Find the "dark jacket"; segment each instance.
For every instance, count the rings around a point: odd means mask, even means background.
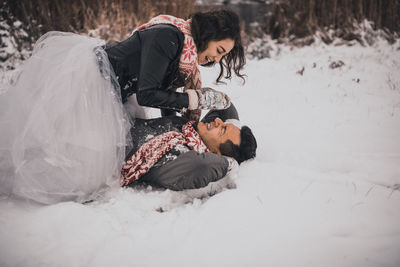
[[[122,101],[125,102],[130,95],[136,93],[137,100],[140,105],[145,106],[177,110],[188,107],[188,94],[175,92],[170,84],[176,84],[175,88],[183,86],[184,82],[178,70],[180,57],[184,43],[184,34],[173,25],[159,24],[136,32],[126,40],[108,45],[104,47],[118,80],[121,90]]]
[[[153,185],[174,190],[194,189],[204,187],[210,183],[218,180],[224,177],[228,172],[230,165],[227,158],[213,153],[198,153],[189,149],[187,146],[180,145],[173,148],[166,154],[145,174],[139,178],[135,184],[143,182]],[[131,132],[132,138],[132,149],[127,153],[127,159],[134,153],[147,141],[151,138],[163,133],[170,131],[181,131],[183,125],[189,121],[186,118],[174,116],[147,120],[139,119],[135,119]],[[225,121],[228,119],[238,119],[238,115],[235,108],[232,104],[229,109],[225,110],[211,111],[204,117],[203,122],[209,122],[218,117]]]

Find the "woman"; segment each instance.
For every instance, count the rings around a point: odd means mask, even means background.
[[[187,39],[178,26],[162,25],[145,25],[124,42],[104,47],[102,42],[96,39],[70,33],[50,32],[41,37],[36,43],[31,57],[25,63],[16,80],[0,96],[0,194],[12,195],[48,204],[71,200],[81,202],[92,200],[106,188],[120,185],[120,172],[125,156],[125,149],[130,143],[127,136],[130,128],[130,120],[124,110],[121,100],[133,92],[137,92],[139,103],[173,110],[208,108],[213,107],[226,108],[229,104],[229,99],[223,94],[200,86],[200,78],[196,72],[198,63],[203,64],[220,62],[221,72],[217,81],[223,76],[225,70],[229,79],[232,67],[240,77],[239,70],[244,65],[243,50],[238,39],[232,39],[235,43],[229,42],[229,46],[217,42],[231,38],[224,35],[213,36],[210,25],[204,28],[204,18],[215,17],[213,25],[220,25],[219,15],[238,19],[232,12],[220,11],[215,13],[195,14],[192,19],[193,23],[185,22],[185,26],[193,35],[193,39],[199,51],[194,47],[188,47],[191,57],[184,53],[185,46],[182,41]],[[163,36],[177,35],[176,41],[166,38],[172,48],[177,47],[175,53],[170,47],[153,45],[159,40],[158,35],[150,35],[155,30]],[[166,89],[178,83],[182,76],[185,81],[189,93],[176,93]],[[164,52],[169,61],[149,57]],[[186,55],[187,59],[178,61],[181,55]],[[136,86],[133,74],[138,74]],[[125,45],[134,50],[125,49]],[[140,47],[130,46],[132,43]]]
[[[174,114],[170,111],[180,111],[216,108],[226,108],[229,104],[229,100],[224,94],[210,90],[201,90],[201,80],[198,65],[209,66],[219,63],[220,71],[217,82],[226,74],[225,78],[230,78],[232,69],[239,77],[243,78],[240,72],[245,63],[245,59],[240,34],[239,19],[237,15],[230,11],[221,10],[203,13],[196,13],[187,21],[170,16],[162,15],[154,18],[149,22],[137,28],[127,40],[109,45],[105,48],[119,82],[123,103],[131,95],[136,93],[137,102],[143,106],[161,108],[163,115]],[[176,93],[175,89],[182,86],[186,87],[184,93]],[[213,105],[204,98],[217,99]]]

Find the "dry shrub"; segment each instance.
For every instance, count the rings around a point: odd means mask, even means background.
[[[331,29],[337,31],[341,38],[347,39],[356,38],[353,33],[356,27],[365,19],[369,21],[373,22],[375,29],[381,29],[389,34],[400,33],[400,0],[281,0],[273,3],[270,14],[265,17],[264,32],[272,35],[274,39],[293,37],[302,38],[312,35],[317,31],[325,32]]]
[[[165,0],[163,1],[151,0],[71,0],[67,1],[63,0],[6,0],[7,4],[13,15],[24,23],[29,34],[35,39],[44,33],[51,30],[66,31],[81,33],[89,33],[102,38],[108,41],[121,40],[127,37],[136,26],[147,21],[153,16],[164,13],[180,17],[186,17],[194,11],[194,0]]]

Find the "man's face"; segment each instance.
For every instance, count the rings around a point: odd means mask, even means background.
[[[241,141],[240,138],[240,129],[232,124],[230,123],[224,123],[221,119],[217,118],[213,122],[207,123],[199,122],[197,128],[199,134],[205,144],[211,152],[221,155],[221,153],[219,149],[219,145],[226,142],[227,140],[231,140],[234,144],[239,146]]]

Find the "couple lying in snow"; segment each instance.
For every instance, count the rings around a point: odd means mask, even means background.
[[[245,64],[244,51],[241,43],[239,19],[232,11],[197,12],[187,20],[165,15],[161,15],[138,27],[127,40],[107,45],[101,40],[71,33],[59,32],[48,32],[37,41],[31,56],[25,63],[12,84],[8,85],[0,96],[0,194],[15,196],[49,204],[65,201],[83,202],[95,199],[106,189],[112,186],[128,185],[142,181],[165,188],[180,190],[202,187],[225,176],[232,162],[241,162],[255,156],[256,141],[248,127],[239,128],[233,124],[222,122],[229,119],[239,119],[236,110],[231,104],[227,95],[202,85],[199,66],[221,65],[217,82],[223,77],[229,79],[232,71],[240,78],[244,78],[240,71]],[[140,105],[162,109],[162,119],[143,120],[134,115],[129,116],[123,103],[134,97]],[[197,123],[202,109],[212,111]],[[179,110],[184,117],[173,116]],[[176,92],[182,86],[185,92]]]

